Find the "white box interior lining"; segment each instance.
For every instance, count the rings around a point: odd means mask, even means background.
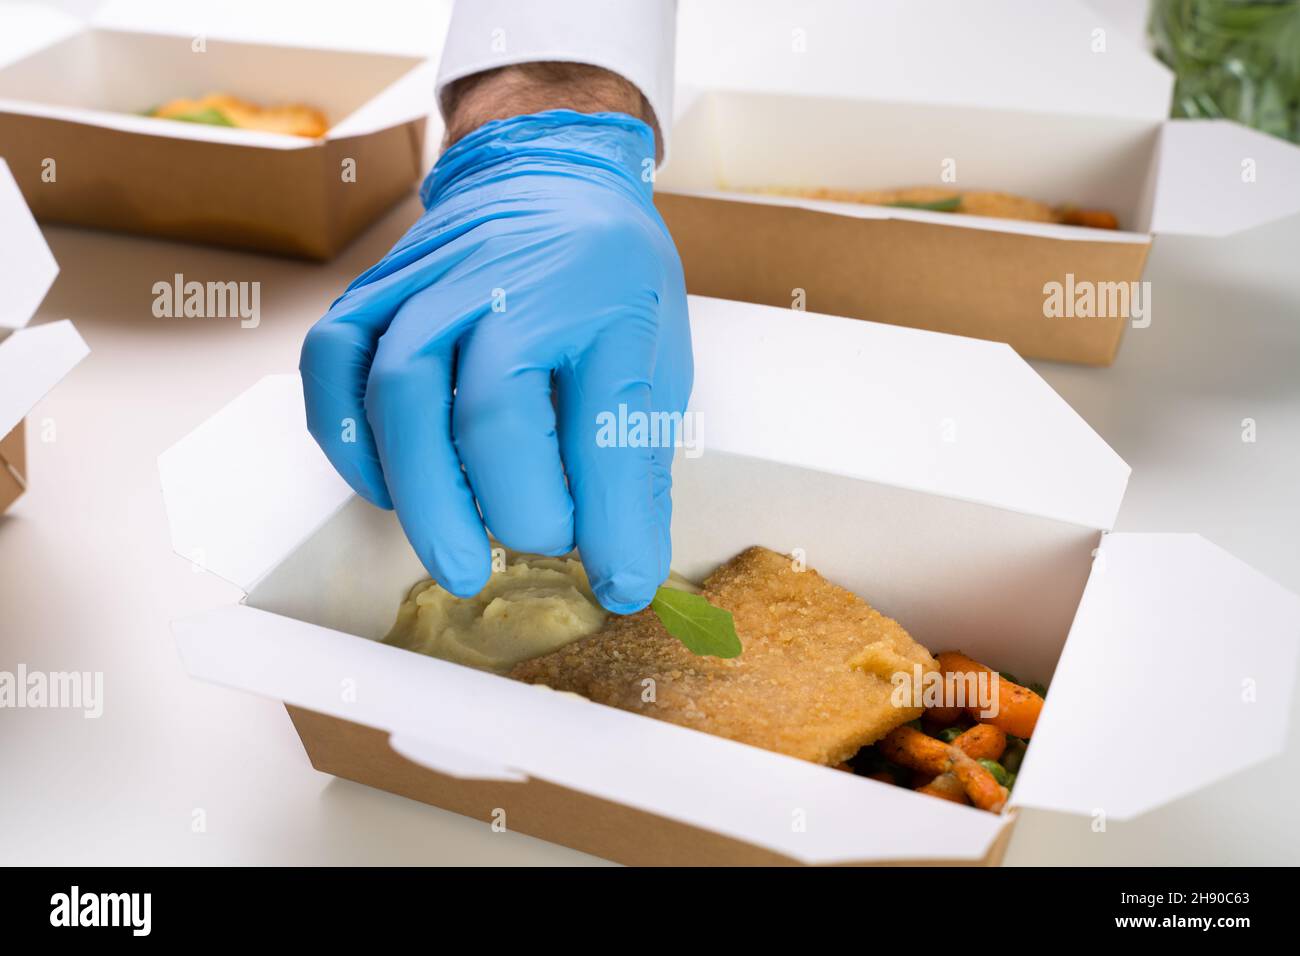
[[[994,667],[1014,672],[1024,679],[1050,681],[1091,568],[1091,555],[1101,538],[1098,530],[983,505],[722,453],[709,453],[697,459],[679,458],[675,472],[674,569],[695,580],[755,543],[784,552],[803,548],[807,565],[895,618],[933,652],[959,647]],[[248,606],[373,640],[381,639],[392,625],[399,604],[413,583],[427,577],[394,516],[355,498],[249,591]]]
[[[0,98],[67,107],[138,114],[176,97],[198,97],[211,92],[225,92],[265,105],[296,102],[319,108],[332,124],[341,121],[412,69],[420,59],[390,55],[209,40],[203,53],[192,50],[192,38],[90,28],[47,47],[0,70]]]
[[[950,161],[956,172],[953,188],[993,189],[1056,204],[1066,203],[1114,211],[1126,232],[1147,233],[1152,216],[1149,184],[1162,124],[1143,119],[1037,113],[928,104],[900,103],[734,91],[712,91],[702,94],[680,114],[675,126],[672,161],[657,175],[657,188],[666,191],[750,190],[767,187],[880,189],[918,185],[949,186],[940,176]]]

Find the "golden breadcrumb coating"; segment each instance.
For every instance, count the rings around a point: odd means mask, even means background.
[[[875,205],[926,204],[954,201],[959,203],[954,212],[980,216],[1030,221],[1049,222],[1062,221],[1061,216],[1046,203],[1007,193],[985,190],[960,190],[949,187],[918,186],[896,189],[874,190],[854,190],[819,187],[811,188],[775,188],[759,190],[765,194],[791,196],[810,199]]]
[[[938,669],[933,657],[900,626],[851,593],[832,584],[811,569],[796,571],[791,558],[754,546],[718,569],[704,583],[703,594],[709,601],[732,612],[744,652],[734,660],[695,656],[670,634],[651,610],[612,619],[599,631],[551,653],[516,665],[508,676],[583,695],[595,701],[821,764],[836,765],[898,726],[922,715],[922,707],[894,707],[890,677],[898,669],[910,673],[916,663],[926,672]]]

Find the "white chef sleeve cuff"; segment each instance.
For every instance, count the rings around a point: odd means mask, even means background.
[[[636,86],[648,100],[657,120],[666,154],[671,126],[674,71],[676,0],[460,0],[455,4],[438,73],[437,95],[440,108],[445,87],[457,79],[502,66],[539,61],[573,62],[593,65],[621,75]]]

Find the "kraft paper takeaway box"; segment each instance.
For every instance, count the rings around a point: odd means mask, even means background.
[[[298,377],[267,377],[160,456],[161,480],[176,551],[245,590],[242,603],[174,622],[181,658],[193,676],[283,700],[315,768],[489,821],[504,811],[508,827],[616,860],[638,864],[998,862],[1019,806],[1129,818],[1278,752],[1284,740],[1300,627],[1300,599],[1196,535],[1110,533],[1130,469],[1007,345],[756,305],[691,297],[701,456],[679,456],[674,475],[674,569],[695,580],[751,544],[805,553],[808,566],[865,598],[935,651],[958,646],[982,661],[1052,686],[1005,816],[999,816],[382,644],[408,587],[425,576],[393,516],[354,497],[307,436]],[[1170,712],[1196,753],[1164,745]]]
[[[421,175],[426,118],[433,106],[434,64],[417,57],[288,46],[148,32],[147,21],[130,30],[120,15],[112,29],[33,5],[0,6],[0,32],[10,34],[0,45],[0,144],[37,219],[318,259],[329,258],[412,189]],[[302,103],[322,110],[331,126],[321,139],[148,117],[141,114],[176,97],[199,97],[212,92],[229,93],[263,105]],[[13,54],[14,38],[29,38],[30,49]]]
[[[0,158],[0,513],[4,512],[26,489],[28,481],[26,459],[24,418],[34,405],[90,352],[70,321],[58,321],[31,328],[26,327],[58,274],[58,267],[4,160]]]
[[[684,50],[680,72],[696,86],[678,91],[671,157],[656,178],[656,201],[675,239],[692,293],[817,311],[1007,342],[1024,356],[1106,366],[1114,360],[1126,326],[1158,321],[1160,290],[1141,286],[1149,248],[1157,235],[1224,236],[1288,217],[1300,244],[1300,148],[1233,123],[1167,120],[1173,77],[1146,53],[1112,39],[1102,53],[1090,50],[1096,13],[1068,18],[1069,3],[1003,6],[918,0],[886,3],[835,3],[779,9],[721,22],[734,3],[684,16],[682,43],[710,42],[698,57]],[[872,190],[910,186],[999,190],[1047,202],[1111,210],[1119,217],[1119,231],[753,193],[770,187]],[[805,51],[791,51],[793,30],[803,30]]]

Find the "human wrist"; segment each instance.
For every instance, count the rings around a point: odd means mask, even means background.
[[[637,201],[648,204],[652,201],[654,154],[654,133],[642,120],[623,113],[580,113],[564,108],[488,121],[456,142],[440,157],[423,184],[420,195],[427,209],[489,176],[496,177],[507,163],[518,173],[546,174],[571,167],[581,167],[588,182],[604,181],[634,195]]]
[[[442,149],[447,149],[489,121],[554,110],[570,110],[580,113],[622,113],[640,120],[651,128],[654,138],[656,160],[662,155],[662,139],[654,112],[646,98],[636,86],[617,73],[583,63],[547,61],[511,65],[474,74],[451,83],[443,93],[442,106],[446,128]]]

